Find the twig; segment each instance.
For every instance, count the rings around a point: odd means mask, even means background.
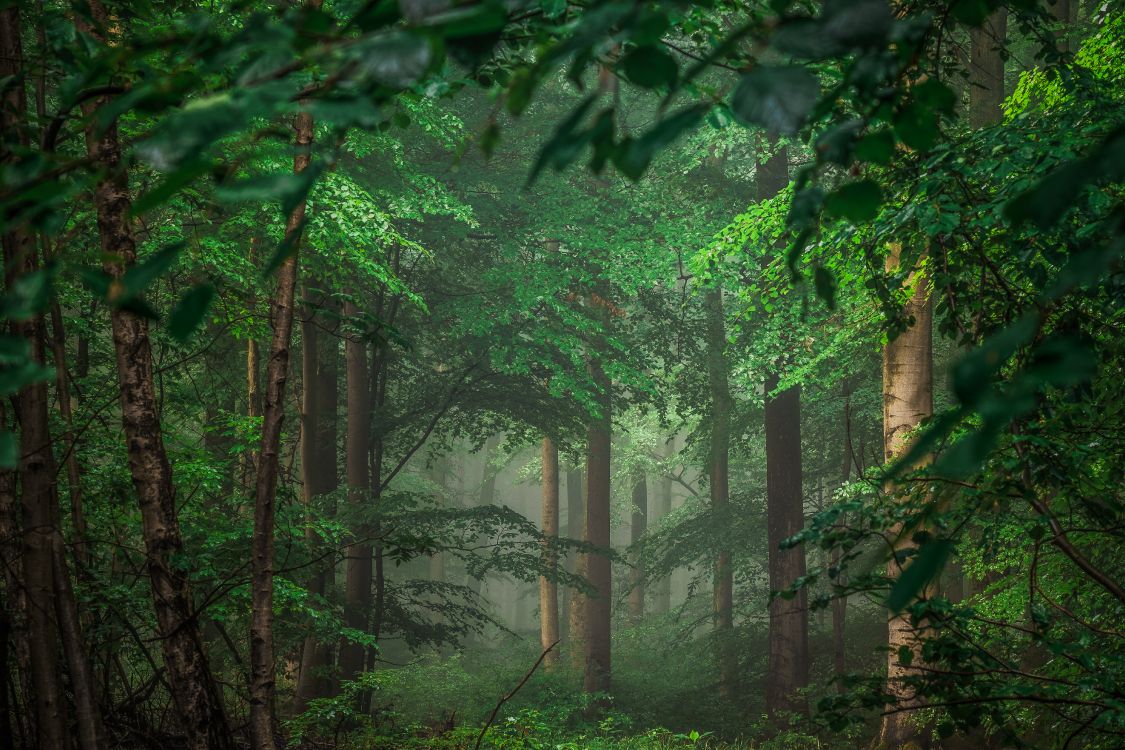
[[[501,707],[517,693],[528,681],[543,661],[549,652],[553,650],[561,641],[557,640],[546,648],[520,682],[507,694],[503,696],[493,709],[487,721],[480,731],[474,746],[474,750],[479,750],[484,737],[486,733],[494,721]]]

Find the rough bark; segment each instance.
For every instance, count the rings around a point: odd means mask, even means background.
[[[583,539],[596,547],[609,550],[611,544],[610,531],[610,501],[611,419],[610,383],[596,354],[589,365],[592,381],[600,391],[599,408],[601,412],[591,423],[588,429],[586,472],[586,510]],[[583,555],[583,573],[594,590],[594,596],[582,596],[584,676],[583,685],[586,693],[608,693],[611,682],[611,621],[612,575],[610,558],[603,553],[594,552]]]
[[[27,589],[24,583],[21,524],[17,494],[17,474],[15,470],[1,469],[0,474],[0,565],[3,571],[4,591],[2,606],[6,626],[5,643],[10,645],[8,660],[13,662],[14,670],[4,671],[4,675],[13,674],[11,709],[16,717],[23,715],[30,718],[34,713],[30,675],[30,650],[27,609]],[[14,430],[10,415],[5,408],[6,402],[0,399],[0,424],[9,431]],[[27,747],[34,732],[20,728],[21,746]],[[7,693],[7,685],[0,685],[0,689]]]
[[[234,746],[218,688],[212,677],[200,635],[188,577],[173,561],[184,553],[170,466],[164,444],[153,377],[153,361],[148,321],[126,309],[112,308],[111,321],[123,425],[132,479],[142,518],[142,531],[159,637],[174,705],[191,750],[233,750]],[[95,100],[83,107],[89,123],[86,132],[87,155],[103,173],[92,193],[105,269],[116,280],[138,261],[131,219],[131,201],[116,123],[94,125],[93,115],[106,100]],[[105,8],[96,0],[89,3],[97,28],[84,27],[80,30],[95,36],[109,25]]]
[[[302,421],[301,460],[303,479],[303,502],[312,514],[314,499],[337,490],[336,444],[337,374],[337,341],[333,336],[322,342],[314,312],[310,307],[302,323]],[[314,634],[308,634],[303,641],[299,676],[295,691],[294,712],[299,713],[306,709],[310,700],[329,695],[331,687],[326,672],[331,655],[330,644],[321,642]],[[315,596],[324,596],[332,570],[323,567],[314,573],[308,585],[309,593]],[[310,528],[306,533],[306,541],[315,546],[319,538],[316,531]]]
[[[766,380],[766,407],[767,528],[770,591],[779,591],[787,588],[806,571],[804,546],[781,550],[781,542],[799,531],[803,525],[802,461],[800,431],[800,387],[792,386],[773,397],[769,396],[777,387],[778,377],[774,375]],[[796,693],[808,684],[809,670],[807,592],[802,589],[793,599],[774,597],[769,604],[769,653],[766,689],[767,711],[772,717],[787,712],[807,713],[807,702]]]
[[[704,301],[707,319],[707,365],[710,394],[710,430],[707,467],[712,511],[721,524],[728,510],[729,496],[729,469],[730,417],[733,404],[729,388],[726,354],[726,336],[722,292],[717,286],[707,290]],[[715,656],[719,674],[719,693],[722,698],[730,699],[735,692],[738,679],[738,657],[733,638],[733,573],[731,550],[724,548],[718,551],[714,562],[712,618],[716,648]]]
[[[251,747],[255,750],[274,750],[274,715],[276,672],[273,642],[273,600],[274,536],[277,488],[279,480],[281,439],[284,416],[295,305],[299,247],[305,221],[306,202],[301,200],[286,219],[285,240],[291,249],[277,270],[277,286],[270,305],[272,335],[267,369],[262,433],[258,459],[252,544],[250,654],[250,723]],[[294,126],[297,151],[294,159],[293,174],[303,173],[310,164],[314,120],[306,111],[296,114]]]
[[[904,311],[905,318],[913,323],[885,346],[883,360],[883,410],[885,459],[889,462],[909,448],[909,435],[933,413],[932,312],[927,278],[916,276],[913,294]],[[920,658],[914,658],[910,668],[901,664],[898,655],[903,646],[917,653],[922,631],[913,627],[908,615],[891,616],[888,625],[887,692],[895,696],[899,709],[911,706],[911,698],[902,681],[920,665]],[[886,748],[899,748],[918,739],[920,732],[913,720],[912,712],[901,710],[884,717],[879,739]],[[901,248],[895,245],[887,259],[887,270],[895,270],[900,266]],[[896,553],[910,545],[910,539],[899,539],[894,531]],[[897,561],[893,560],[888,564],[888,575],[893,578],[901,572]]]
[[[349,503],[356,508],[370,501],[371,487],[369,456],[371,441],[370,406],[366,343],[353,333],[345,342],[347,421],[346,463],[345,468]],[[373,564],[369,529],[362,526],[353,530],[356,540],[348,546],[346,553],[346,570],[344,616],[347,627],[366,632],[369,625],[369,606],[371,597]],[[340,647],[339,665],[342,680],[354,680],[365,668],[366,648],[361,644],[345,640]],[[345,317],[354,321],[358,315],[358,309],[351,301],[344,308]]]
[[[558,665],[558,652],[554,649],[546,650],[559,640],[559,617],[558,586],[554,574],[557,570],[558,555],[555,543],[559,535],[559,456],[557,446],[550,438],[544,437],[542,444],[542,470],[541,474],[542,494],[542,533],[544,537],[542,549],[544,568],[550,572],[551,576],[541,576],[539,582],[540,632],[541,647],[547,654],[544,658],[544,667],[551,671]]]
[[[630,546],[633,550],[630,573],[628,604],[628,614],[630,622],[636,626],[644,619],[645,605],[646,581],[642,558],[639,553],[639,546],[647,530],[648,512],[648,496],[647,481],[643,472],[639,472],[634,482],[632,490],[632,511],[630,531]]]
[[[1005,62],[1002,52],[1006,43],[1007,31],[1007,8],[999,8],[990,15],[982,26],[970,30],[969,111],[970,127],[979,128],[994,124],[1000,120],[1005,92]]]

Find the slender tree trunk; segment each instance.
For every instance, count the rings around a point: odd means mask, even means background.
[[[712,511],[721,524],[724,516],[728,512],[729,492],[729,424],[732,405],[725,352],[726,342],[724,313],[721,289],[714,287],[707,290],[705,297],[707,316],[707,361],[709,385],[711,393],[711,429],[709,447],[708,470]],[[716,658],[719,674],[719,695],[725,699],[733,697],[738,680],[738,657],[733,638],[733,570],[730,550],[723,548],[718,551],[713,572],[713,618]]]
[[[970,102],[969,119],[971,128],[979,128],[994,124],[1000,120],[1005,92],[1005,63],[1003,53],[1007,37],[1007,8],[999,8],[990,15],[982,26],[970,30],[971,50],[969,76],[969,96]]]
[[[671,610],[671,575],[666,575],[657,580],[652,582],[653,599],[653,613],[660,615],[668,614]],[[655,518],[659,521],[667,517],[671,513],[672,499],[672,486],[673,480],[667,471],[661,477],[656,501]],[[665,442],[664,455],[665,463],[669,462],[674,453],[673,438]]]
[[[628,599],[628,613],[631,624],[640,624],[644,618],[646,580],[642,557],[639,552],[639,546],[643,539],[647,529],[648,511],[648,496],[647,481],[643,472],[638,472],[632,491],[632,502],[633,506],[630,531],[630,546],[634,551],[630,573],[630,587]]]
[[[567,471],[567,538],[584,541],[585,525],[585,483],[583,470],[579,467],[573,467]],[[582,650],[581,646],[584,629],[584,619],[582,608],[584,597],[580,591],[567,586],[564,592],[567,617],[566,635],[570,652],[577,663]],[[567,557],[567,569],[571,574],[584,576],[583,556],[572,552]]]
[[[843,675],[847,669],[845,632],[847,603],[847,595],[840,594],[833,597],[831,605],[833,656],[834,671],[836,675]],[[851,404],[852,384],[846,377],[843,384],[844,404],[843,422],[845,431],[844,452],[842,464],[842,482],[849,483],[854,459],[851,430]],[[833,549],[831,562],[832,566],[837,566],[841,559],[841,549]],[[842,680],[837,680],[837,691],[841,693],[845,692],[845,686]],[[839,575],[836,580],[840,585],[847,582]],[[845,523],[843,517],[840,523]]]
[[[51,307],[52,330],[51,343],[56,372],[56,393],[59,410],[64,426],[64,444],[72,527],[74,531],[73,550],[74,557],[82,568],[88,568],[90,564],[86,523],[81,490],[81,476],[73,423],[73,411],[65,350],[65,336],[61,311],[56,300]]]
[[[909,328],[887,343],[884,349],[883,376],[884,452],[886,461],[893,460],[909,448],[908,435],[933,413],[932,306],[929,297],[929,281],[923,276],[914,276],[914,292],[904,311],[905,318],[913,321]],[[921,663],[917,653],[920,648],[919,637],[924,633],[912,626],[908,615],[897,615],[890,618],[888,625],[888,664],[887,693],[896,696],[897,708],[909,707],[911,699],[902,681]],[[884,717],[879,740],[888,748],[900,748],[910,742],[916,742],[921,733],[912,721],[912,712],[902,710]],[[886,261],[888,272],[900,267],[901,246],[894,246]],[[905,666],[899,660],[899,652],[904,646],[916,654],[911,666]],[[899,539],[895,530],[896,552],[911,546],[910,539]],[[900,572],[898,563],[893,559],[888,566],[888,576],[897,577]]]
[[[153,377],[152,351],[147,320],[127,310],[114,307],[111,316],[123,424],[132,478],[142,517],[142,528],[159,638],[176,711],[192,750],[234,750],[219,690],[209,670],[186,572],[173,561],[184,554],[169,460],[164,445]],[[92,162],[104,172],[93,194],[105,270],[117,280],[138,261],[131,219],[131,202],[116,123],[94,125],[94,114],[106,100],[97,100],[83,106],[89,123],[86,134],[87,150]],[[108,15],[99,0],[90,0],[96,28],[82,27],[83,31],[96,37],[99,29],[110,28]]]
[[[502,441],[501,435],[491,435],[486,440],[483,448],[484,457],[478,501],[478,506],[483,507],[493,505],[496,499],[496,484],[498,472],[493,465]],[[479,579],[477,592],[480,597],[485,597],[488,580],[487,572]]]
[[[611,404],[610,391],[611,384],[602,367],[600,348],[590,362],[591,379],[600,392],[598,407],[601,413],[593,419],[588,430],[586,473],[586,505],[584,540],[597,547],[608,550],[611,546],[610,523]],[[591,597],[583,597],[583,618],[584,690],[588,693],[609,693],[611,681],[611,623],[612,573],[610,557],[603,553],[596,552],[583,555],[583,572],[596,593]]]
[[[272,337],[267,368],[262,437],[258,457],[252,553],[250,652],[251,669],[250,690],[250,719],[251,747],[255,750],[275,750],[274,718],[276,671],[273,642],[273,596],[274,540],[277,488],[279,480],[281,439],[284,416],[295,305],[299,247],[305,220],[306,202],[301,200],[286,219],[285,240],[291,249],[277,271],[277,286],[271,302]],[[296,114],[294,127],[297,152],[294,158],[293,174],[302,174],[310,164],[313,135],[313,119],[306,111]],[[312,0],[311,5],[316,8],[319,0]]]
[[[97,750],[106,747],[106,739],[96,694],[94,678],[79,617],[75,593],[72,588],[65,552],[65,543],[58,528],[57,510],[51,541],[51,549],[56,613],[62,637],[63,651],[69,668],[71,688],[74,696],[75,716],[79,747],[83,750]]]
[[[554,575],[557,570],[558,554],[555,542],[559,535],[559,458],[557,446],[550,438],[544,437],[542,444],[542,531],[544,538],[542,549],[544,566],[551,576],[541,576],[539,582],[540,638],[542,649],[547,649],[559,640],[559,622],[558,585]],[[544,667],[549,670],[555,669],[558,663],[558,652],[552,649],[544,659]]]
[[[366,343],[354,334],[346,338],[345,349],[347,376],[346,392],[347,415],[346,476],[349,503],[355,508],[360,508],[370,502],[371,480],[368,462],[371,438],[370,385],[368,378]],[[369,529],[366,524],[362,524],[352,531],[357,540],[347,547],[344,615],[346,626],[365,633],[369,626],[369,607],[372,591],[372,548]],[[340,670],[342,679],[353,680],[365,669],[366,646],[346,640],[340,646]],[[358,317],[358,308],[350,302],[345,305],[344,316],[352,321]]]
[[[337,343],[335,337],[322,342],[314,314],[311,308],[302,323],[302,425],[301,458],[303,478],[303,501],[310,514],[315,512],[313,506],[315,498],[335,491],[337,487],[336,449],[337,369]],[[310,700],[330,695],[329,680],[324,673],[328,666],[331,653],[329,644],[320,641],[314,632],[303,640],[299,677],[295,692],[294,712],[300,713],[306,710]],[[324,596],[328,586],[330,571],[321,564],[309,583],[309,593],[315,596]],[[317,532],[310,528],[306,534],[306,541],[313,546],[320,540]]]

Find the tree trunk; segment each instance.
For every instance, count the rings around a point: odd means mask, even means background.
[[[783,551],[780,547],[783,540],[799,532],[803,525],[802,463],[800,429],[800,386],[793,386],[771,398],[779,377],[773,374],[766,381],[766,406],[767,526],[770,591],[781,591],[807,572],[803,545]],[[807,713],[807,702],[796,693],[808,684],[809,670],[807,593],[803,588],[793,599],[773,597],[769,605],[769,656],[766,688],[767,710],[772,717],[784,712]]]
[[[585,483],[583,470],[577,466],[567,471],[567,535],[570,539],[583,541],[585,532]],[[567,617],[566,637],[569,645],[569,652],[574,656],[576,663],[582,651],[581,643],[584,630],[584,616],[582,610],[583,594],[573,588],[567,586],[564,592]],[[567,556],[567,571],[576,575],[585,575],[581,555],[572,552]]]
[[[559,458],[557,446],[551,439],[544,437],[542,444],[542,531],[544,538],[542,550],[544,566],[551,573],[550,577],[541,575],[539,583],[540,631],[541,646],[545,651],[559,640],[558,586],[554,575],[557,570],[558,555],[555,543],[559,535]],[[544,668],[552,670],[558,665],[558,652],[552,649],[544,659]]]
[[[969,77],[969,96],[970,102],[969,119],[971,128],[980,128],[997,123],[1001,119],[1005,90],[1005,62],[1002,52],[1006,44],[1007,30],[1007,8],[999,8],[990,15],[982,26],[970,30],[971,50]]]
[[[0,565],[3,571],[4,597],[1,607],[7,624],[6,642],[10,644],[9,659],[14,657],[15,677],[12,681],[13,700],[10,706],[14,716],[31,716],[35,711],[32,698],[33,689],[30,683],[30,651],[27,604],[27,588],[24,582],[22,551],[22,535],[17,496],[17,474],[15,470],[0,469]],[[0,399],[0,426],[9,431],[15,431],[5,407],[6,401]],[[28,747],[33,732],[21,732],[21,747]],[[6,678],[13,670],[2,672],[6,679],[0,685],[0,690],[7,692]]]
[[[71,688],[74,696],[76,726],[78,733],[78,744],[81,750],[98,750],[106,746],[106,738],[97,699],[93,674],[79,617],[75,594],[71,586],[69,572],[65,554],[65,544],[58,524],[56,499],[51,545],[56,612],[62,637],[63,651],[69,668]]]
[[[354,331],[346,340],[345,351],[347,377],[346,390],[347,412],[346,479],[348,490],[348,501],[355,509],[370,502],[371,482],[368,460],[371,441],[370,386],[368,379],[366,344]],[[347,547],[344,617],[346,626],[365,633],[369,626],[369,607],[372,590],[372,549],[369,530],[366,524],[362,524],[352,531],[357,540]],[[345,640],[340,647],[339,667],[342,679],[353,680],[365,670],[365,645]],[[353,321],[358,317],[358,310],[354,303],[347,302],[344,311],[345,317]]]
[[[729,425],[732,406],[725,351],[726,339],[722,292],[719,287],[707,289],[705,296],[707,315],[707,363],[711,402],[711,430],[709,444],[708,472],[711,504],[714,517],[724,524],[723,517],[728,511],[729,493]],[[738,679],[738,657],[733,638],[733,571],[730,549],[723,548],[717,551],[713,576],[713,622],[720,697],[728,699],[734,695]]]
[[[590,365],[591,379],[600,392],[598,402],[601,413],[592,421],[588,431],[586,474],[586,511],[583,539],[596,547],[608,550],[611,546],[610,527],[611,398],[609,378],[605,375],[600,359],[594,358]],[[612,572],[610,559],[606,554],[596,552],[583,555],[583,572],[595,592],[593,597],[582,596],[583,621],[584,689],[586,693],[608,693],[611,682],[611,622]]]
[[[668,614],[671,610],[671,576],[667,575],[652,583],[653,597],[653,612],[659,615]],[[670,514],[672,503],[672,478],[669,474],[670,466],[660,478],[655,511],[655,520],[662,520]],[[664,455],[665,463],[669,462],[674,453],[673,437],[666,442],[664,449]]]
[[[303,480],[303,502],[311,515],[315,498],[335,491],[337,487],[336,452],[337,364],[337,340],[333,337],[323,343],[311,307],[302,323],[302,424],[301,457]],[[301,663],[295,694],[294,711],[300,713],[307,709],[309,700],[330,695],[329,679],[324,673],[328,666],[331,653],[329,644],[323,643],[313,633],[306,636],[302,644]],[[323,596],[327,589],[332,569],[321,565],[309,582],[309,593],[315,596]],[[311,527],[306,533],[306,541],[315,545],[320,537]]]
[[[648,512],[648,494],[646,477],[643,472],[638,472],[632,491],[632,502],[633,506],[630,531],[630,546],[634,551],[630,573],[630,585],[628,601],[628,613],[631,624],[640,624],[644,617],[645,594],[646,582],[642,558],[639,552],[639,546],[644,537],[647,528]]]
[[[184,554],[170,465],[163,440],[153,377],[153,363],[148,321],[126,309],[112,308],[111,317],[123,425],[132,478],[142,517],[142,531],[160,642],[176,712],[193,750],[234,750],[219,690],[211,675],[201,639],[188,579],[182,567],[173,562]],[[137,251],[132,225],[127,171],[123,163],[116,122],[94,124],[94,114],[107,100],[89,102],[83,107],[88,123],[85,139],[90,160],[103,171],[93,196],[105,270],[116,280],[137,263]],[[97,28],[76,21],[81,31],[97,37],[99,29],[111,28],[105,8],[96,0],[89,2]]]
[[[31,681],[34,688],[37,747],[53,750],[69,747],[56,653],[57,645],[53,601],[53,584],[51,546],[54,496],[55,466],[49,434],[47,383],[41,381],[25,387],[14,399],[20,439],[18,468],[22,516],[22,581],[14,582],[25,591],[29,642]],[[23,65],[19,5],[11,5],[0,10],[0,76],[16,84],[7,86],[0,104],[0,123],[4,134],[0,162],[9,166],[18,159],[9,151],[9,138],[27,146],[26,97],[23,81]],[[2,239],[6,286],[10,287],[19,276],[36,271],[38,264],[33,238],[24,226],[5,226]],[[45,363],[43,319],[39,313],[28,318],[10,321],[12,334],[28,342],[31,359],[40,365]]]
[[[932,314],[928,280],[924,277],[911,276],[916,283],[912,297],[906,304],[905,317],[913,321],[910,327],[885,345],[883,360],[883,407],[885,460],[891,461],[909,448],[908,435],[933,414]],[[917,656],[921,631],[913,628],[908,615],[890,617],[888,628],[888,663],[887,692],[895,696],[898,709],[910,705],[910,698],[902,682],[921,661]],[[899,711],[884,717],[880,737],[886,748],[898,748],[918,739],[919,731],[912,722],[911,711]],[[888,271],[897,270],[900,264],[901,246],[893,246],[886,262]],[[898,654],[903,646],[917,653],[910,667],[900,664]],[[893,530],[896,552],[910,546],[910,539],[898,539],[897,530]],[[888,566],[888,575],[893,578],[899,576],[899,564],[893,559]]]
[[[276,672],[273,643],[273,612],[274,540],[277,488],[279,480],[281,438],[284,416],[295,305],[299,247],[305,221],[306,203],[303,199],[293,209],[286,221],[284,241],[291,249],[277,270],[277,286],[270,305],[272,335],[267,371],[262,435],[258,459],[252,546],[250,651],[251,670],[250,689],[250,721],[251,747],[255,750],[274,750],[274,715]],[[313,135],[313,119],[306,111],[296,114],[294,126],[297,150],[293,168],[294,174],[302,174],[310,164]],[[314,0],[309,4],[316,8],[319,0]]]
[[[1072,4],[1077,5],[1077,0],[1054,0],[1051,4],[1051,11],[1055,18],[1059,28],[1056,32],[1056,45],[1060,52],[1068,53],[1072,51],[1071,36],[1077,8],[1072,9]]]

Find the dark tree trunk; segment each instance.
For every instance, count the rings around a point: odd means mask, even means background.
[[[969,77],[969,119],[971,128],[979,128],[994,124],[1000,120],[1005,93],[1005,61],[1002,53],[1006,43],[1007,31],[1007,8],[999,8],[990,15],[982,26],[970,30],[971,50]]]
[[[600,392],[598,407],[601,413],[592,421],[588,431],[586,474],[586,511],[583,539],[596,547],[608,550],[611,546],[610,527],[611,400],[610,395],[610,382],[603,369],[598,351],[590,363],[591,379]],[[612,572],[610,558],[605,554],[596,552],[583,555],[583,572],[595,592],[593,597],[583,597],[582,612],[585,627],[583,633],[584,677],[584,690],[588,693],[608,693],[611,682],[611,622]]]
[[[543,558],[544,566],[552,575],[539,577],[540,633],[541,646],[545,651],[559,640],[558,584],[553,575],[557,570],[558,554],[554,545],[559,535],[559,458],[557,446],[550,438],[544,438],[542,444],[542,508]],[[558,664],[558,651],[551,650],[544,659],[544,667],[553,670]]]
[[[302,324],[302,424],[301,457],[303,480],[303,501],[310,514],[314,513],[314,499],[337,490],[337,469],[336,458],[337,366],[338,346],[334,336],[323,342],[318,330],[319,323],[314,316],[314,310],[310,307]],[[295,694],[294,712],[299,713],[306,709],[310,700],[329,695],[331,688],[326,672],[331,654],[330,644],[321,642],[314,633],[306,636],[302,644],[301,663]],[[332,568],[319,565],[308,585],[310,593],[315,596],[324,596],[329,582]],[[315,546],[319,537],[311,527],[306,533],[306,541]]]
[[[632,492],[632,502],[633,506],[630,531],[630,545],[634,552],[630,572],[630,588],[628,600],[628,613],[630,621],[635,625],[640,623],[644,618],[646,581],[642,558],[638,550],[647,529],[648,511],[648,494],[646,477],[643,472],[639,472],[634,482]]]
[[[368,504],[371,498],[371,482],[369,460],[371,441],[370,384],[368,378],[366,343],[354,333],[346,339],[345,348],[347,377],[346,388],[347,413],[346,476],[349,503],[358,508]],[[372,582],[373,562],[369,528],[364,524],[353,530],[356,540],[347,547],[344,615],[346,626],[362,632],[368,631]],[[352,680],[365,670],[366,647],[362,644],[346,641],[341,644],[339,665],[342,679]],[[358,308],[350,302],[345,305],[344,314],[351,321],[358,317]]]
[[[113,308],[111,318],[123,425],[132,478],[142,517],[142,530],[159,637],[174,705],[192,750],[233,750],[233,743],[218,688],[212,677],[202,642],[186,571],[173,562],[184,553],[169,459],[164,445],[153,376],[153,363],[148,320],[125,309]],[[133,233],[127,171],[123,162],[116,123],[93,125],[96,109],[107,102],[101,99],[83,106],[90,124],[85,135],[89,158],[103,173],[92,195],[106,271],[117,280],[138,261]],[[97,28],[84,27],[79,30],[97,37],[98,29],[114,28],[103,6],[96,0],[89,2]]]
[[[291,249],[277,271],[277,286],[270,305],[272,336],[267,367],[262,436],[258,458],[252,550],[250,653],[251,668],[250,691],[250,730],[252,750],[274,750],[276,667],[273,642],[273,607],[274,543],[277,487],[279,482],[281,437],[285,413],[286,387],[288,380],[298,272],[298,253],[305,220],[306,203],[303,199],[293,209],[286,221],[284,241]],[[294,126],[297,151],[294,159],[293,174],[302,174],[310,164],[313,135],[313,119],[306,111],[296,115]],[[312,0],[309,4],[317,8],[320,0]]]
[[[800,388],[794,385],[771,398],[779,380],[775,374],[766,381],[767,532],[769,555],[769,579],[771,591],[781,591],[806,573],[805,551],[802,546],[784,550],[780,548],[781,542],[799,531],[803,525],[802,464],[800,430]],[[774,597],[769,604],[769,652],[767,682],[767,709],[771,715],[781,712],[807,712],[807,704],[796,692],[808,684],[809,670],[807,592],[803,589],[793,598]]]

